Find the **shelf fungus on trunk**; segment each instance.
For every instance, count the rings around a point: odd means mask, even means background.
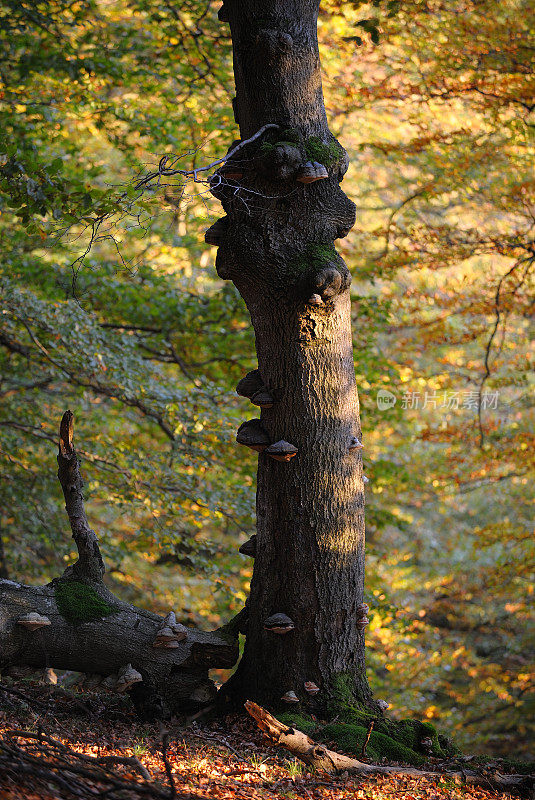
[[[172,610],[164,619],[157,633],[152,647],[159,648],[176,649],[181,641],[185,640],[188,635],[188,631],[186,627],[176,622],[176,616]]]
[[[382,713],[384,713],[390,708],[390,704],[386,701],[382,699],[380,699],[376,701],[376,705],[378,706]]]
[[[369,482],[369,478],[365,475],[363,475],[362,478],[364,484],[370,483]]]
[[[254,557],[256,556],[257,546],[257,536],[255,533],[252,537],[240,546],[238,552],[244,555]]]
[[[301,167],[297,175],[297,181],[305,184],[309,184],[321,180],[328,178],[328,172],[325,166],[318,162],[308,161]]]
[[[265,388],[265,387],[258,368],[247,373],[238,383],[236,387],[236,391],[238,395],[245,397],[249,399],[257,392]]]
[[[119,671],[118,677],[115,686],[115,691],[122,693],[126,692],[129,688],[135,684],[143,681],[142,675],[131,666],[133,665],[129,663]]]
[[[367,603],[363,603],[358,606],[357,607],[357,616],[360,617],[366,617],[369,611],[369,606]]]
[[[260,407],[261,408],[272,408],[274,403],[274,399],[267,389],[262,388],[253,395],[250,399],[251,403]]]
[[[304,684],[305,691],[309,694],[311,695],[315,695],[319,693],[320,689],[319,688],[314,682],[310,681],[306,681]]]
[[[268,447],[265,452],[268,455],[275,460],[283,462],[288,462],[297,454],[298,450],[294,445],[284,440],[279,440]]]
[[[311,305],[315,306],[319,306],[324,305],[321,295],[317,294],[318,293],[313,293],[310,297],[307,302]]]
[[[40,681],[43,685],[51,685],[49,686],[57,685],[58,679],[56,672],[51,668],[49,667],[44,670],[42,677]]]
[[[260,172],[266,179],[280,181],[290,180],[295,178],[302,164],[303,159],[303,155],[300,148],[293,143],[289,142],[275,142],[274,144],[266,143],[260,147],[259,153],[255,162]]]
[[[357,450],[361,450],[364,447],[362,443],[358,438],[359,437],[352,437],[350,441],[349,447],[349,451]]]
[[[261,424],[260,420],[255,418],[241,424],[236,435],[236,441],[242,445],[250,448],[258,452],[264,451],[270,445],[270,439],[267,433]]]
[[[17,624],[24,627],[30,631],[34,631],[44,627],[50,626],[51,622],[48,617],[40,615],[36,612],[30,612],[18,620]]]
[[[219,174],[225,179],[230,180],[239,180],[243,177],[244,171],[242,167],[230,161],[221,166],[219,170]]]
[[[205,243],[212,245],[219,246],[222,242],[229,228],[229,218],[225,215],[216,221],[205,233]]]
[[[287,703],[292,704],[299,703],[299,699],[296,694],[293,690],[291,690],[287,692],[281,697],[281,700]]]
[[[369,623],[369,619],[366,617],[362,617],[357,620],[356,625],[360,630],[364,630]]]
[[[295,627],[293,620],[283,613],[276,613],[267,618],[264,623],[264,629],[276,634],[283,635],[292,631]]]

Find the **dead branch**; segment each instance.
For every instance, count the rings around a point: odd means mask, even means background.
[[[58,462],[58,477],[64,494],[66,509],[75,543],[77,547],[79,558],[75,564],[67,568],[64,576],[85,578],[91,581],[100,581],[104,575],[105,567],[100,551],[96,535],[89,525],[85,511],[82,491],[83,483],[79,467],[79,463],[73,444],[73,413],[68,409],[64,414],[60,423]]]
[[[482,775],[472,771],[430,771],[407,768],[374,765],[365,763],[328,749],[324,746],[315,742],[304,733],[282,723],[260,706],[250,701],[246,701],[245,707],[265,735],[275,744],[284,748],[310,766],[334,775],[346,772],[360,776],[381,775],[407,776],[434,779],[445,776],[462,781],[469,785],[518,794],[528,793],[534,784],[534,776],[516,775],[502,775],[496,772],[493,776]]]

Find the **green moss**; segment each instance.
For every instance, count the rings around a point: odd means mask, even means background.
[[[267,141],[263,141],[259,148],[260,155],[265,157],[269,156],[273,153],[275,146],[271,143]]]
[[[337,258],[337,254],[336,250],[332,244],[309,244],[305,251],[292,260],[288,265],[287,272],[290,276],[298,277],[308,272],[316,272]]]
[[[335,702],[344,708],[353,706],[355,702],[355,689],[353,677],[348,673],[340,673],[333,678],[333,687],[335,699]]]
[[[399,761],[416,765],[421,765],[424,761],[423,756],[414,750],[389,736],[374,730],[371,734],[366,750],[368,758],[373,761],[379,761],[384,758],[388,760]],[[323,741],[332,741],[343,750],[356,756],[360,756],[367,734],[367,727],[356,725],[340,723],[328,724],[320,730],[320,736]]]
[[[297,129],[292,128],[288,128],[283,131],[281,137],[283,140],[293,144],[299,144],[302,139],[301,135]]]
[[[91,621],[114,613],[118,609],[99,597],[96,591],[86,584],[79,581],[59,581],[54,584],[55,596],[58,609],[63,618],[73,624],[78,624]]]
[[[372,713],[347,706],[341,710],[338,705],[337,722],[321,725],[311,717],[299,711],[292,712],[286,711],[277,716],[286,725],[297,728],[316,740],[329,744],[349,754],[360,757],[363,745],[366,739],[370,722],[374,720],[374,729],[371,734],[366,750],[367,757],[372,761],[378,762],[384,759],[391,761],[398,761],[418,766],[425,762],[425,757],[419,750],[421,738],[437,732],[430,725],[413,720],[398,721],[379,718]],[[339,697],[353,698],[351,676],[340,675],[336,681],[336,691]],[[439,747],[435,753],[435,742],[432,736],[434,755],[442,755]]]
[[[304,144],[305,152],[310,160],[319,162],[327,166],[329,166],[338,160],[341,155],[341,149],[335,140],[326,145],[319,137],[311,136],[305,140]]]
[[[397,720],[378,715],[370,710],[358,706],[355,700],[354,680],[350,674],[342,673],[333,680],[334,700],[329,709],[329,716],[336,719],[340,724],[350,729],[349,733],[338,732],[345,738],[357,735],[359,729],[366,732],[371,721],[374,720],[374,729],[369,744],[373,744],[373,737],[377,736],[376,743],[376,755],[397,760],[407,761],[414,764],[420,764],[423,760],[421,745],[422,739],[427,738],[431,739],[431,752],[433,756],[441,758],[453,756],[459,752],[452,742],[443,736],[439,736],[436,730],[431,724],[412,719]],[[370,751],[370,757],[374,757]]]
[[[274,140],[267,140],[263,141],[258,150],[260,155],[265,158],[269,158],[273,153],[276,147],[295,147],[299,145],[299,140],[295,140],[291,138],[287,138],[283,135],[280,139]],[[287,131],[285,133],[291,133],[291,131]]]
[[[277,147],[277,146],[284,147],[296,147],[296,143],[291,141],[285,140],[279,140],[275,142],[274,146]]]
[[[317,723],[313,721],[310,717],[301,714],[289,712],[285,712],[278,715],[278,719],[286,725],[293,727],[311,736],[312,736],[317,727]]]

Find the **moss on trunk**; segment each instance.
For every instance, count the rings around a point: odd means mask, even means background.
[[[59,580],[54,583],[54,588],[56,603],[60,613],[66,621],[72,624],[80,624],[110,615],[119,609],[105,600],[90,586],[80,581],[64,580]]]

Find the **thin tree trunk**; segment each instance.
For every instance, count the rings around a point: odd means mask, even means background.
[[[323,103],[316,29],[318,2],[310,0],[225,0],[223,17],[229,20],[232,34],[236,88],[235,112],[243,140],[267,124],[278,124],[280,128],[241,150],[228,174],[242,176],[211,183],[227,214],[216,263],[220,276],[234,281],[248,307],[255,332],[260,379],[274,400],[272,408],[262,408],[261,421],[271,443],[284,440],[297,447],[297,455],[288,462],[274,461],[265,451],[259,455],[257,494],[257,547],[248,611],[247,639],[243,659],[225,691],[238,699],[252,698],[273,707],[288,690],[313,708],[325,707],[346,691],[346,699],[372,703],[364,668],[364,637],[358,609],[364,596],[364,491],[360,450],[351,448],[352,438],[360,438],[359,408],[353,363],[348,270],[332,244],[354,224],[355,208],[338,186],[347,167],[347,155],[329,132]],[[277,612],[287,614],[296,627],[283,636],[264,629],[264,621]],[[299,180],[307,160],[326,167],[324,177],[308,184]],[[307,680],[321,688],[314,698],[303,689]]]

